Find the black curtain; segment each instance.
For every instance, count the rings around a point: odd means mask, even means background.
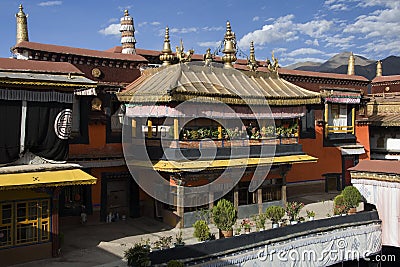
[[[20,139],[21,117],[21,111],[22,101],[10,101],[0,100],[0,124],[2,129],[0,132],[0,164],[9,163],[14,161],[18,159],[19,155],[20,145]]]
[[[47,159],[59,161],[66,160],[68,156],[68,133],[70,133],[72,120],[72,104],[52,102],[28,102],[26,122],[26,136],[25,143],[26,149],[37,155]]]

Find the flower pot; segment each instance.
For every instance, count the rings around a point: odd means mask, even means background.
[[[299,222],[297,221],[290,221],[291,226],[292,225],[295,225]]]
[[[341,216],[346,216],[347,214],[346,213],[342,213]]]
[[[277,223],[273,223],[272,226],[273,230],[275,228],[279,228],[279,224]]]
[[[245,233],[248,234],[249,234],[251,229],[249,228],[245,228]]]
[[[350,208],[348,212],[349,215],[357,213],[356,212],[356,208]]]
[[[184,246],[184,243],[174,243],[175,248],[176,247],[179,247]]]
[[[233,230],[223,231],[225,230],[219,230],[219,238],[222,239],[220,238],[225,238],[232,237],[233,235]]]
[[[314,219],[313,215],[312,217],[309,217],[308,219],[309,221],[313,221]]]

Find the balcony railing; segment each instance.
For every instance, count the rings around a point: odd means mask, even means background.
[[[341,133],[345,133],[345,134],[349,133],[354,134],[354,126],[333,126],[329,125],[328,124],[327,129],[328,134],[334,133],[333,134]]]

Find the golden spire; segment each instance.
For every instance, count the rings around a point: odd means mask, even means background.
[[[171,49],[169,37],[169,30],[168,25],[165,30],[165,36],[163,48],[162,53],[162,55],[160,55],[160,60],[163,61],[163,66],[171,65],[172,60],[173,62],[174,56]]]
[[[380,60],[377,61],[376,78],[377,77],[383,76],[382,75],[382,64]]]
[[[258,66],[255,55],[254,43],[252,40],[250,43],[250,56],[248,60],[248,65],[247,65],[251,71],[256,71],[258,67]]]
[[[231,64],[237,60],[236,53],[236,42],[235,33],[231,31],[231,26],[229,21],[227,21],[226,26],[226,32],[224,38],[224,48],[222,52],[225,54],[222,58],[222,59],[224,63],[224,68],[233,68],[233,64]]]
[[[347,74],[350,75],[355,75],[355,58],[352,52],[351,52],[348,63],[348,70]]]
[[[23,7],[21,3],[19,6],[19,12],[15,15],[16,17],[17,26],[16,39],[16,44],[17,44],[22,41],[29,41],[28,34],[27,20],[27,16],[23,11]]]

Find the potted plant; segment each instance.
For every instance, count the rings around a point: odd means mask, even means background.
[[[170,248],[170,247],[172,243],[172,236],[162,236],[164,237],[160,237],[159,239],[161,247],[161,249],[166,249]]]
[[[177,260],[171,260],[167,263],[167,267],[183,267],[184,265],[183,263]]]
[[[311,221],[313,221],[315,216],[315,212],[313,211],[306,210],[308,220]]]
[[[356,187],[352,186],[346,186],[342,192],[343,197],[345,205],[349,208],[348,214],[352,214],[356,213],[356,209],[361,201],[362,199],[361,193],[360,193]]]
[[[180,230],[176,235],[175,240],[176,242],[174,244],[175,247],[180,246],[182,246],[186,243],[183,240],[182,235],[182,231]]]
[[[194,237],[195,237],[200,241],[204,241],[209,240],[211,239],[211,235],[209,227],[206,221],[202,220],[198,220],[193,224],[194,230]]]
[[[146,266],[150,266],[150,259],[149,257],[150,249],[139,243],[136,243],[134,246],[124,251],[124,258],[127,260],[128,266],[139,267]]]
[[[246,233],[248,233],[246,234],[250,233],[251,228],[253,224],[252,223],[250,219],[249,218],[245,218],[245,220],[244,218],[241,224],[242,228],[244,228],[245,232]]]
[[[233,230],[232,226],[236,223],[237,217],[237,211],[233,204],[229,201],[225,199],[222,199],[218,201],[217,205],[213,206],[212,213],[214,224],[219,228],[220,232],[220,237],[229,237],[233,236]]]
[[[257,231],[261,231],[265,230],[265,223],[267,218],[265,213],[261,213],[263,214],[260,214],[256,216],[254,216],[255,226],[256,224],[256,229]]]
[[[271,206],[267,208],[265,213],[267,218],[272,221],[272,228],[277,228],[279,225],[279,220],[280,222],[285,214],[285,211],[283,207],[277,206]]]
[[[286,213],[289,218],[290,224],[297,224],[298,220],[298,216],[301,210],[304,206],[304,204],[300,202],[288,202],[285,207],[285,209]]]
[[[344,199],[344,197],[341,193],[334,198],[334,204],[333,215],[335,216],[344,215],[342,216],[346,215],[347,211],[348,211],[348,207],[346,205]]]
[[[241,231],[241,225],[237,224],[235,224],[235,227],[234,232],[235,236],[236,236],[240,235]]]

